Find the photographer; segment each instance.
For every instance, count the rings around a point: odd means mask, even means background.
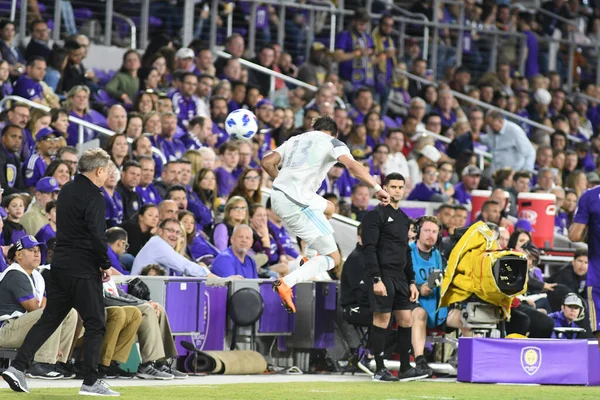
[[[433,373],[424,356],[424,349],[426,341],[426,329],[439,327],[445,321],[447,314],[447,308],[443,307],[438,312],[437,308],[440,296],[440,285],[442,280],[444,264],[440,251],[436,248],[439,244],[441,237],[441,223],[436,217],[425,216],[418,219],[415,226],[416,236],[416,241],[410,244],[411,254],[416,283],[419,293],[419,306],[412,311],[413,324],[412,329],[412,338],[413,352],[417,369],[430,375]]]
[[[372,282],[369,286],[369,295],[373,317],[373,324],[370,335],[371,349],[376,361],[376,371],[372,379],[380,381],[408,381],[427,377],[427,373],[423,374],[410,366],[409,353],[411,345],[412,310],[417,306],[418,292],[415,282],[410,250],[408,240],[410,221],[407,215],[398,208],[405,190],[405,179],[401,174],[393,173],[386,176],[384,186],[390,195],[390,204],[385,206],[379,205],[365,215],[362,221],[362,240],[367,273]],[[386,332],[389,326],[392,310],[398,325],[398,344],[401,365],[398,378],[394,377],[384,366],[383,355],[385,348]]]

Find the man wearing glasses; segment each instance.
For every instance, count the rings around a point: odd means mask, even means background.
[[[157,235],[151,238],[141,250],[136,257],[131,272],[132,275],[140,275],[143,268],[150,264],[157,264],[164,268],[167,276],[173,272],[179,275],[209,277],[215,278],[216,276],[210,273],[208,269],[189,260],[174,249],[183,233],[179,221],[174,218],[169,218],[161,221]]]
[[[35,187],[37,183],[45,174],[47,167],[50,163],[57,152],[58,142],[60,134],[59,132],[46,127],[41,129],[36,135],[36,152],[30,155],[23,165],[24,173],[24,182],[27,188],[31,188]]]

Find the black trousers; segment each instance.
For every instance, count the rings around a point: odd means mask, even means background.
[[[98,374],[97,370],[100,350],[105,330],[105,313],[101,275],[82,278],[66,275],[59,269],[51,269],[47,289],[47,304],[41,317],[28,333],[12,364],[18,370],[25,371],[30,365],[36,352],[59,326],[72,308],[76,310],[82,319],[85,330],[84,336],[82,372],[85,385],[92,385],[97,379]]]

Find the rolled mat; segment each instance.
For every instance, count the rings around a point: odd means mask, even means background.
[[[196,372],[201,373],[224,374],[231,375],[254,374],[262,374],[267,368],[267,362],[261,354],[255,351],[247,350],[236,350],[232,351],[210,351],[204,352],[198,351],[197,358]]]

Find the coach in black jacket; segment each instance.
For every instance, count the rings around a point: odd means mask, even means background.
[[[373,317],[373,324],[370,337],[372,350],[375,357],[377,370],[373,379],[387,381],[396,380],[384,367],[383,359],[386,331],[389,325],[392,310],[399,325],[398,332],[398,344],[401,365],[398,377],[402,380],[414,380],[428,375],[411,367],[409,357],[411,341],[412,311],[417,306],[418,292],[415,284],[414,273],[408,239],[410,219],[398,206],[404,194],[405,179],[401,174],[392,173],[386,176],[384,188],[390,195],[390,204],[385,206],[379,205],[365,215],[362,221],[362,240],[368,277],[372,280],[369,293]]]
[[[105,314],[102,281],[110,277],[110,263],[107,253],[107,247],[104,198],[100,188],[106,180],[108,175],[107,168],[111,158],[104,150],[97,148],[86,151],[81,157],[78,164],[80,174],[62,188],[57,201],[56,213],[57,219],[57,240],[50,275],[50,284],[47,290],[47,305],[42,316],[29,332],[11,367],[2,374],[14,391],[28,391],[23,372],[30,364],[35,353],[46,340],[55,330],[70,310],[74,307],[81,316],[85,328],[82,367],[81,373],[84,379],[80,394],[107,395],[118,395],[98,380],[97,366],[99,361],[99,354],[105,327]]]

